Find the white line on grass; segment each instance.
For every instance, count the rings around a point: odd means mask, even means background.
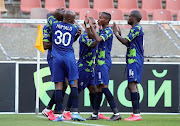
[[[91,126],[107,126],[105,125],[93,124],[82,123],[78,122],[66,121],[64,121],[62,122],[75,124],[81,125],[85,125],[88,126],[86,125]]]
[[[107,126],[105,125],[93,124],[82,123],[78,122],[66,121],[62,121],[65,123],[69,123],[81,125],[92,126]],[[36,117],[42,118],[46,118],[47,120],[47,117],[42,116],[38,116]]]

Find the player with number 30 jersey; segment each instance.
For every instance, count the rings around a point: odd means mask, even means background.
[[[74,54],[74,50],[72,46],[73,42],[74,42],[75,36],[79,29],[80,28],[76,25],[69,23],[62,22],[55,20],[53,16],[50,16],[48,19],[48,24],[51,26],[53,47],[52,48],[52,52],[53,58],[55,58],[53,62],[53,69],[54,71],[52,77],[52,81],[55,82],[63,82],[65,77],[69,78],[68,79],[68,81],[72,81],[78,79],[78,70]]]

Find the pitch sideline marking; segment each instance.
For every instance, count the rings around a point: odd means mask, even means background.
[[[69,123],[82,125],[86,125],[87,126],[87,125],[90,126],[107,126],[105,125],[93,124],[82,123],[78,122],[66,121],[64,121],[62,122]],[[47,120],[47,117],[39,116],[36,117],[42,118],[46,118]]]

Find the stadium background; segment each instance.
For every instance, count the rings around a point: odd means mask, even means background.
[[[180,65],[180,49],[179,47],[180,43],[180,39],[174,31],[167,23],[175,24],[174,28],[179,35],[180,33],[180,21],[177,21],[179,15],[172,15],[173,21],[166,23],[160,26],[160,25],[153,23],[153,15],[149,15],[149,20],[144,22],[143,27],[145,35],[144,38],[145,62],[146,62],[143,80],[144,84],[142,84],[145,93],[142,107],[143,112],[176,113],[180,112],[179,108],[180,100]],[[16,22],[10,24],[6,24],[2,21],[0,29],[0,45],[1,43],[0,60],[2,61],[0,65],[1,71],[1,81],[4,88],[1,88],[1,97],[2,101],[0,105],[0,112],[30,113],[34,112],[35,106],[35,81],[34,72],[36,72],[36,62],[37,52],[34,46],[36,40],[37,32],[37,24],[33,23],[28,23],[16,24]],[[114,38],[113,45],[111,54],[112,56],[112,61],[115,62],[112,68],[110,78],[117,77],[111,81],[118,81],[118,85],[113,86],[116,92],[118,86],[124,82],[126,78],[124,78],[125,65],[124,61],[125,61],[126,48]],[[165,104],[165,100],[167,92],[161,92],[162,94],[159,98],[160,100],[155,108],[151,106],[147,108],[148,96],[148,81],[155,80],[156,84],[156,89],[154,94],[158,93],[158,91],[163,84],[171,84],[171,106]],[[2,10],[1,15],[2,19],[28,19],[32,18],[30,12],[25,13],[20,11],[20,0],[5,0],[5,8],[9,11]],[[152,70],[157,70],[160,74],[165,70],[169,71],[165,78],[154,77],[152,74]],[[130,27],[126,25],[126,21],[121,21],[124,22],[120,25],[122,28],[122,36],[127,35]],[[78,54],[79,46],[78,42],[74,42],[75,55],[78,60]],[[132,110],[129,107],[118,104],[123,112],[129,112]],[[110,111],[105,101],[103,104],[102,111],[106,112]],[[47,52],[44,54],[41,53],[42,62],[40,63],[47,65],[47,63],[44,63],[46,58]],[[166,10],[166,1],[162,0],[162,8]],[[17,78],[19,83],[18,97],[16,91]],[[118,4],[118,0],[114,0],[114,8],[117,8]],[[142,0],[138,0],[138,7],[141,8],[142,6]],[[45,107],[42,101],[40,104],[40,111]],[[69,2],[70,1],[66,0],[66,7],[69,8]],[[93,8],[93,2],[94,1],[90,0],[90,7]],[[27,86],[29,87],[29,91],[27,92],[23,89]],[[50,80],[49,73],[47,78],[45,78],[45,82]],[[41,0],[41,4],[44,8],[45,1]],[[127,14],[125,14],[123,19],[127,19]],[[86,108],[83,112],[86,112],[90,108]],[[81,109],[84,103],[81,100]],[[78,20],[79,16],[77,15],[76,19]],[[26,100],[27,98],[32,99],[27,101]],[[31,101],[32,104],[26,104]],[[83,95],[79,96],[84,99]],[[50,96],[52,92],[48,92]],[[3,96],[8,95],[8,98]],[[124,62],[119,64],[118,62]],[[119,69],[120,73],[117,73]],[[115,92],[114,95],[118,95]],[[161,91],[166,91],[165,89]],[[40,66],[43,68],[43,65]],[[17,97],[18,99],[18,104],[17,101]],[[171,82],[167,81],[170,80]]]

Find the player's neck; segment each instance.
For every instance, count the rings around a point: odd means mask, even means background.
[[[102,28],[104,29],[109,26],[109,24],[106,24],[102,25]]]
[[[140,23],[138,22],[134,22],[132,26],[133,27],[138,24]]]

